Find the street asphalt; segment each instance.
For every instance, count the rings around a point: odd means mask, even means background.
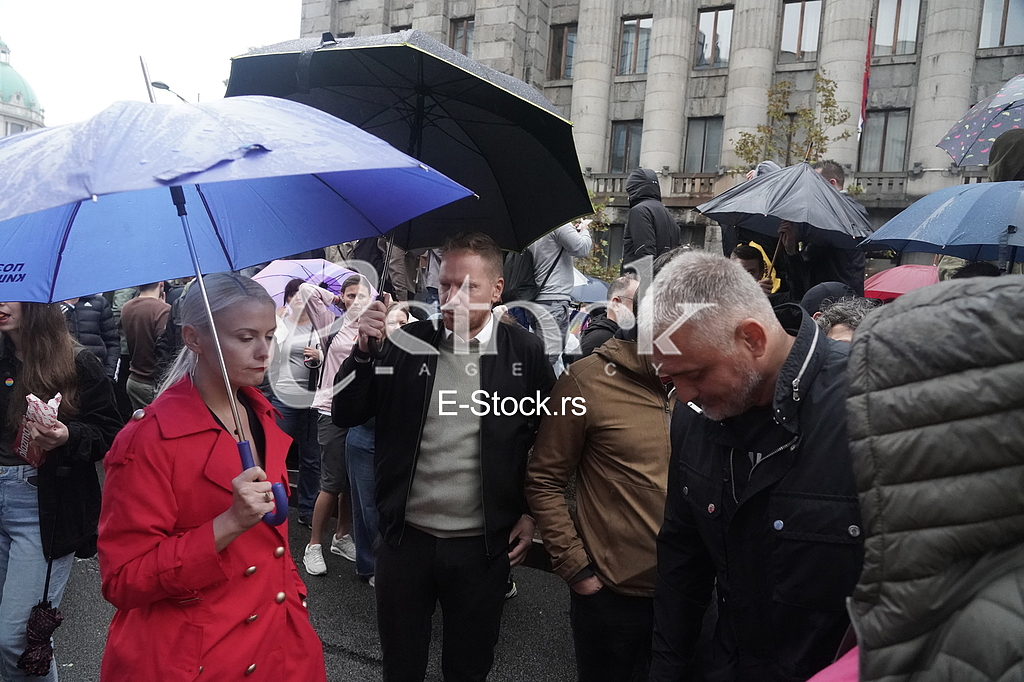
[[[575,665],[568,619],[568,594],[564,583],[554,575],[534,569],[521,567],[514,570],[519,594],[506,603],[495,663],[489,681],[494,682],[561,682],[575,679]],[[301,567],[301,553],[308,539],[308,529],[297,524],[293,513],[290,523],[291,552],[308,587],[312,622],[323,641],[328,681],[333,682],[377,681],[381,679],[381,655],[377,636],[373,588],[355,577],[353,563],[327,552],[328,575],[310,578]],[[101,596],[97,559],[76,560],[61,606],[66,620],[54,635],[60,682],[96,682],[98,678],[107,627],[114,610]],[[435,613],[433,642],[427,678],[429,682],[440,681],[440,610]]]

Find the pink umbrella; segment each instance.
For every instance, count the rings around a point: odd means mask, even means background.
[[[865,297],[880,299],[884,301],[892,300],[910,291],[939,282],[937,266],[917,265],[911,264],[899,266],[881,271],[866,280],[864,285],[865,291]]]

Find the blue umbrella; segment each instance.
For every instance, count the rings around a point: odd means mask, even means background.
[[[305,105],[269,97],[240,97],[201,105],[171,106],[120,101],[86,122],[41,130],[0,140],[0,168],[4,169],[0,199],[0,300],[51,302],[90,293],[196,273],[212,327],[215,328],[201,272],[234,270],[297,252],[383,233],[415,216],[471,194],[468,190],[356,127]],[[273,489],[278,508],[263,519],[275,526],[287,518],[287,494],[278,482]],[[238,443],[244,468],[254,466],[248,441]],[[226,388],[231,390],[219,346],[215,344]],[[231,401],[237,435],[241,433],[239,414]]]
[[[571,295],[573,300],[585,303],[589,303],[606,300],[607,296],[608,284],[603,281],[584,274],[574,268],[574,286]]]
[[[188,106],[119,102],[87,121],[0,139],[0,166],[4,171],[0,201],[0,300],[51,302],[165,278],[182,277],[195,271],[179,220],[168,195],[168,186],[182,186],[199,264],[207,272],[235,270],[298,252],[383,233],[414,217],[472,193],[359,128],[310,107],[277,98],[252,96]]]
[[[1024,181],[959,185],[939,190],[920,199],[889,221],[861,244],[868,251],[886,248],[898,251],[938,253],[973,260],[1024,261],[1024,233]]]

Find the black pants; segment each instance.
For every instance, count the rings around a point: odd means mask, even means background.
[[[407,526],[400,544],[394,547],[381,539],[376,549],[375,579],[378,626],[383,655],[383,678],[385,682],[421,682],[425,678],[431,635],[431,618],[437,604],[441,605],[443,620],[442,667],[444,682],[483,682],[490,671],[498,638],[509,569],[507,553],[492,560],[487,559],[483,537],[441,539]]]
[[[570,618],[573,634],[579,682],[646,682],[650,666],[653,624],[653,598],[622,596],[605,587],[592,595],[582,596],[570,590]]]

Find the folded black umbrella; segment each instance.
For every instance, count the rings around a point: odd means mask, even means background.
[[[502,247],[518,251],[563,223],[594,212],[576,153],[571,124],[534,88],[520,80],[484,66],[414,29],[393,34],[335,40],[300,39],[261,48],[233,60],[226,96],[262,94],[296,100],[335,115],[379,137],[472,190],[477,194],[421,216],[391,232],[396,244],[406,248],[439,246],[447,235],[466,229],[482,230],[496,239]]]
[[[54,632],[63,622],[63,615],[46,600],[39,603],[32,608],[27,624],[28,645],[17,663],[17,667],[34,676],[44,676],[49,672],[53,657],[53,649],[51,639]]]

